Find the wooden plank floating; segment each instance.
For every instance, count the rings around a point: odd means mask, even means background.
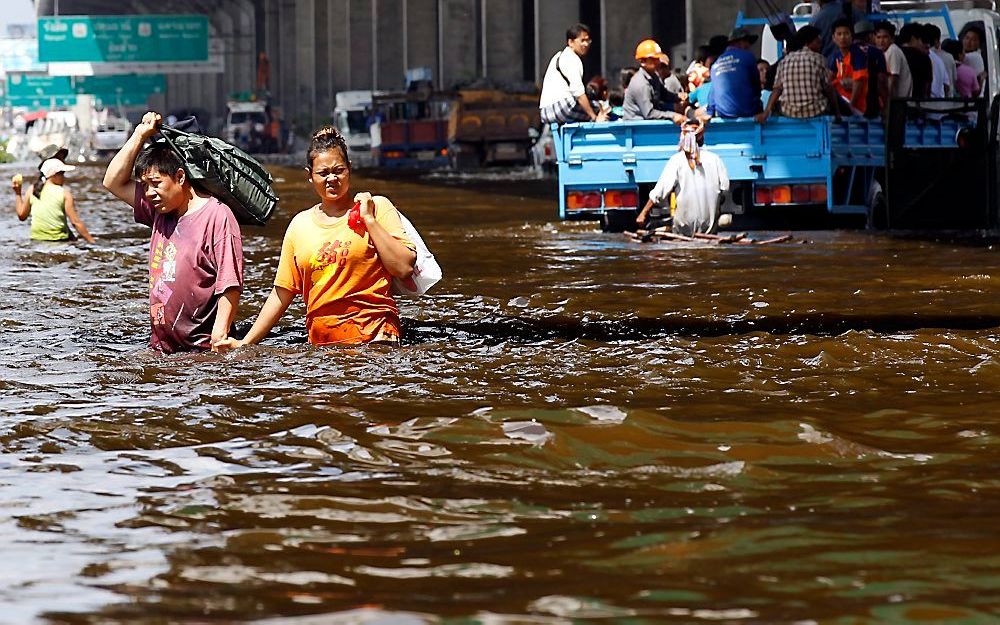
[[[751,239],[746,232],[742,232],[723,235],[715,234],[695,233],[691,236],[687,236],[673,233],[666,227],[661,227],[651,231],[641,229],[634,232],[623,232],[625,236],[634,241],[644,243],[686,243],[703,241],[719,245],[763,245],[796,242],[790,234],[780,236],[767,239]],[[802,240],[797,243],[807,243],[808,241]]]

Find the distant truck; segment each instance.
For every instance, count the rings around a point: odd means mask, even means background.
[[[336,94],[333,115],[333,122],[344,137],[352,154],[352,158],[359,154],[370,152],[372,143],[369,128],[369,119],[371,115],[373,95],[371,91],[356,90],[358,91],[341,91]]]
[[[234,101],[227,102],[227,116],[224,131],[224,137],[226,141],[249,153],[270,151],[269,119],[266,101]]]
[[[449,160],[454,169],[464,169],[496,164],[528,164],[531,160],[530,152],[533,141],[530,130],[540,125],[537,94],[512,94],[493,89],[459,90],[450,111],[448,128]]]
[[[379,133],[379,143],[373,150],[378,166],[389,168],[432,168],[445,167],[449,164],[448,149],[448,121],[454,96],[421,89],[409,92],[380,93],[373,96],[373,115],[377,122],[372,128]]]

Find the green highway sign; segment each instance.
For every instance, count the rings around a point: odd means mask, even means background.
[[[204,15],[120,15],[116,16],[69,16],[43,17],[38,20],[39,61],[43,63],[54,62],[196,62],[208,60],[208,18]]]
[[[31,99],[46,98],[53,96],[71,96],[74,92],[70,77],[41,75],[17,73],[11,73],[7,75],[6,88],[6,96],[11,97],[22,97]]]
[[[44,97],[9,96],[4,99],[6,106],[15,107],[21,107],[37,109],[48,109],[52,107],[67,107],[75,105],[77,101],[77,96],[72,95],[68,96]]]
[[[149,95],[166,92],[166,79],[164,74],[134,75],[79,76],[73,79],[75,92],[82,94],[91,94],[99,96],[111,96],[123,94],[141,94],[144,102]]]

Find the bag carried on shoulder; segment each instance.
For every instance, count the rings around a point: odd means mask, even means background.
[[[392,284],[392,290],[394,294],[409,295],[423,295],[442,278],[442,271],[434,256],[427,247],[414,226],[406,217],[399,213],[401,223],[406,233],[415,246],[417,255],[412,277],[404,281],[393,277]]]
[[[159,129],[168,146],[178,155],[189,178],[195,187],[215,197],[230,207],[239,223],[247,225],[265,225],[272,215],[279,199],[273,189],[271,175],[258,161],[243,151],[221,140],[164,126]]]

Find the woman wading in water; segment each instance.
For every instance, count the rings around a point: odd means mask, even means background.
[[[366,193],[350,194],[351,166],[345,141],[337,129],[325,127],[313,133],[307,153],[308,178],[320,200],[318,204],[297,214],[292,220],[285,234],[273,288],[251,329],[243,340],[226,338],[213,343],[213,351],[224,351],[261,341],[279,320],[297,294],[302,293],[306,306],[306,324],[309,340],[313,345],[354,344],[373,342],[399,342],[401,331],[397,306],[390,292],[392,278],[407,279],[412,275],[416,259],[415,247],[405,232],[396,209],[387,198]]]
[[[65,188],[65,172],[72,171],[76,167],[64,163],[59,158],[49,158],[42,163],[39,169],[42,175],[40,186],[34,184],[22,197],[22,176],[16,175],[11,183],[15,195],[15,209],[19,220],[23,221],[31,217],[31,239],[42,241],[67,241],[75,239],[68,222],[72,223],[82,238],[93,244],[95,240],[77,214],[74,199],[69,190]]]

